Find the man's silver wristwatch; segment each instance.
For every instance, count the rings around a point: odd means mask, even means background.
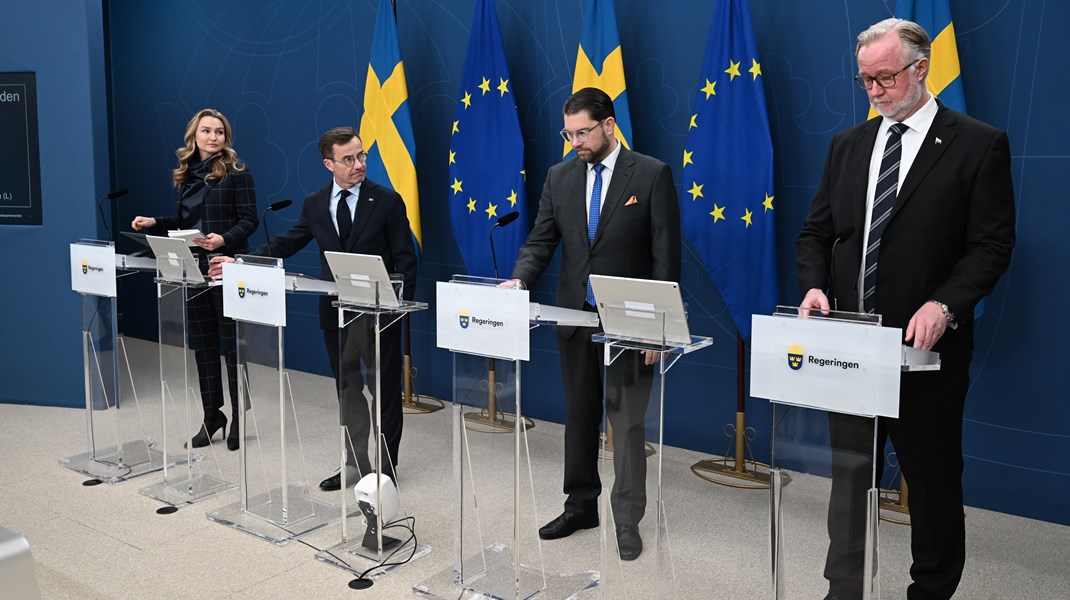
[[[952,329],[956,329],[958,325],[955,320],[955,316],[947,304],[940,302],[936,300],[930,299],[929,302],[933,303],[940,307],[948,323],[948,326]]]

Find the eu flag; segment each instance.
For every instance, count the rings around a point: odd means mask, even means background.
[[[778,296],[775,260],[773,170],[773,156],[763,88],[762,74],[747,5],[743,0],[720,0],[717,5],[708,41],[683,157],[684,191],[680,200],[683,229],[717,287],[743,338],[750,338],[752,314],[769,314],[775,307]]]
[[[501,273],[509,273],[527,233],[526,203],[523,141],[517,114],[515,96],[507,65],[494,0],[479,0],[476,5],[452,129],[449,155],[450,213],[453,232],[470,275],[495,276],[493,257],[489,245],[489,231],[499,218],[513,211],[520,213],[516,223],[494,232],[498,266]]]
[[[408,218],[418,254],[422,248],[422,237],[416,169],[416,155],[411,115],[409,108],[407,86],[401,57],[396,24],[391,0],[380,0],[372,40],[364,97],[364,114],[361,121],[360,134],[367,155],[367,176],[374,181],[391,188],[401,195],[406,205]]]
[[[584,23],[578,50],[572,92],[588,87],[594,87],[606,92],[613,101],[616,124],[616,137],[623,143],[625,148],[632,149],[632,127],[628,104],[621,47],[612,0],[589,0],[584,15]],[[570,142],[565,142],[563,156],[568,156],[573,150]]]

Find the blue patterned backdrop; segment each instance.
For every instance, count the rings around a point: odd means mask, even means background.
[[[1070,381],[1061,349],[1068,336],[1066,264],[1070,254],[1058,240],[1066,235],[1070,206],[1057,182],[1070,166],[1062,142],[1068,128],[1058,115],[1068,93],[1065,62],[1070,3],[1036,0],[951,0],[966,97],[971,115],[1009,131],[1019,209],[1019,242],[1011,268],[989,300],[979,327],[965,424],[966,486],[969,504],[1070,524],[1064,501],[1070,493]],[[205,105],[222,110],[234,124],[235,146],[255,176],[260,208],[285,197],[299,201],[329,179],[315,149],[318,135],[334,125],[359,125],[370,40],[377,3],[373,0],[192,0],[166,3],[114,0],[106,2],[113,151],[113,185],[132,189],[114,220],[125,227],[135,214],[172,211],[169,171],[188,116]],[[812,198],[831,135],[866,118],[866,96],[852,84],[854,36],[895,11],[893,0],[752,0],[751,7],[765,87],[774,148],[779,288],[783,304],[800,300],[794,277],[794,240]],[[424,251],[416,299],[430,301],[434,283],[464,269],[448,223],[448,148],[474,0],[397,0],[396,13],[416,136]],[[714,7],[709,0],[616,0],[636,149],[670,163],[681,186],[681,158]],[[497,7],[525,144],[528,194],[534,208],[547,169],[561,158],[560,107],[570,92],[584,5],[580,0],[498,0]],[[735,414],[735,328],[703,267],[689,247],[685,249],[682,282],[693,332],[714,336],[714,347],[688,356],[672,372],[665,418],[667,443],[721,455],[729,443],[721,429]],[[561,421],[563,410],[556,346],[550,329],[533,332],[533,350],[524,405],[533,417]],[[287,340],[290,367],[328,374],[312,300],[291,297]],[[434,348],[433,310],[413,318],[414,361],[419,391],[447,398],[451,380],[449,356]],[[153,337],[152,291],[132,281],[124,291],[123,326],[128,334]],[[759,459],[768,452],[769,404],[751,399],[747,419],[756,428]],[[288,261],[288,269],[315,274],[319,266],[312,248]],[[297,206],[267,218],[274,234],[293,224],[300,212]],[[533,300],[552,303],[556,265],[541,280]]]

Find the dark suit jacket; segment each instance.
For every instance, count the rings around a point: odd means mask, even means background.
[[[978,301],[989,294],[1008,265],[1015,240],[1015,205],[1010,166],[1010,151],[1006,133],[941,105],[906,177],[881,240],[875,302],[876,312],[883,315],[885,326],[905,328],[916,311],[930,299],[947,304],[960,324],[957,330],[948,328],[934,348],[946,366],[967,365],[972,355],[972,313]],[[834,136],[829,150],[821,181],[808,217],[799,235],[797,248],[798,278],[804,295],[811,288],[826,289],[830,265],[829,249],[836,235],[852,225],[855,233],[837,248],[835,256],[835,293],[841,310],[858,311],[858,279],[861,263],[869,164],[880,122],[877,118]]]
[[[246,252],[248,248],[248,238],[256,229],[259,223],[256,208],[255,186],[251,173],[247,170],[239,172],[229,172],[222,180],[206,180],[208,191],[205,197],[201,228],[204,234],[215,233],[224,237],[225,244],[219,251],[228,256]],[[167,230],[185,228],[180,222],[181,206],[181,190],[176,195],[176,210],[174,216],[156,217],[156,224],[150,231],[154,234],[165,235]]]
[[[414,297],[417,269],[415,248],[403,200],[399,194],[366,178],[361,185],[351,233],[346,248],[342,246],[329,209],[333,181],[305,197],[299,222],[286,232],[271,239],[268,246],[261,246],[253,254],[288,258],[302,249],[314,239],[320,250],[321,271],[320,278],[324,280],[334,280],[323,252],[332,251],[382,256],[387,271],[401,273],[404,278],[404,299],[410,300]],[[324,296],[320,298],[320,323],[322,329],[337,329],[338,310],[331,306],[332,297]]]
[[[589,274],[593,274],[672,281],[679,281],[681,260],[680,214],[676,190],[669,167],[656,159],[621,148],[602,208],[593,247],[589,242],[587,230],[586,163],[577,158],[553,166],[548,172],[535,223],[515,262],[512,277],[523,280],[529,288],[533,287],[549,263],[559,244],[563,252],[556,299],[557,305],[578,310],[584,305]],[[567,338],[573,335],[575,327],[558,327],[558,335]],[[636,202],[625,206],[634,197]]]

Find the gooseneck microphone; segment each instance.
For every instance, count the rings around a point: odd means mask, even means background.
[[[266,216],[268,212],[274,212],[288,207],[294,203],[291,199],[284,199],[271,204],[262,212],[261,221],[264,227],[266,240],[266,245],[269,257],[271,257],[270,236],[267,224]]]
[[[831,297],[832,310],[838,310],[838,300],[836,296],[836,283],[834,259],[837,246],[850,238],[853,234],[855,230],[855,226],[849,225],[838,233],[832,245],[830,252],[829,285],[829,294]]]
[[[500,217],[494,225],[493,224],[489,231],[489,239],[494,269],[495,279],[499,279],[499,272],[497,264],[493,238],[493,233],[496,228],[500,227],[504,227],[516,220],[519,216],[519,211],[513,211]]]
[[[113,239],[112,238],[108,224],[102,209],[102,204],[104,200],[114,200],[128,193],[128,189],[124,188],[121,189],[113,190],[98,200],[98,211],[100,215],[109,240]]]

